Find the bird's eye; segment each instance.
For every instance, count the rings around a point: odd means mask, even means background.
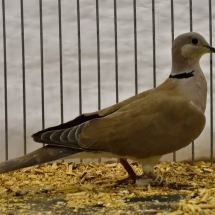
[[[194,38],[193,40],[192,38],[192,44],[197,45],[198,43],[198,39]]]

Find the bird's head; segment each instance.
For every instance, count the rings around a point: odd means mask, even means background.
[[[172,59],[173,63],[172,72],[176,74],[176,73],[180,73],[184,71],[184,72],[195,69],[196,64],[197,66],[199,65],[199,61],[202,56],[203,55],[207,53],[211,53],[215,52],[215,48],[209,45],[207,41],[205,40],[203,36],[198,33],[194,32],[188,32],[190,33],[185,33],[178,36],[174,41],[172,47]]]

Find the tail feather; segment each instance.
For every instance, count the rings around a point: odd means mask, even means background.
[[[81,150],[64,147],[54,146],[48,145],[46,146],[41,148],[23,156],[13,159],[8,160],[4,162],[0,163],[0,174],[2,173],[6,173],[11,171],[19,169],[36,165],[41,164],[59,159],[65,157],[70,156],[77,153],[81,152]]]

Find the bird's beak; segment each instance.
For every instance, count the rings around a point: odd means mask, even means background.
[[[203,46],[207,48],[208,48],[211,53],[215,53],[215,48],[211,46],[207,45]]]

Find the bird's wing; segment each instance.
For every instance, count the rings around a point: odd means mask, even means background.
[[[81,147],[77,145],[77,137],[75,140],[73,136],[73,144],[69,143],[72,142],[66,137],[70,134],[71,139],[72,137],[72,133],[73,133],[77,132],[76,137],[80,132],[81,128],[85,125],[85,123],[94,119],[101,118],[109,115],[120,109],[125,106],[135,101],[137,101],[147,96],[150,92],[154,90],[155,89],[151,89],[134,96],[131,97],[125,100],[108,107],[94,112],[81,114],[81,115],[72,120],[62,124],[44,129],[35,133],[32,135],[33,139],[37,142],[50,144],[52,143],[65,146],[66,144],[68,147],[75,148],[79,148]],[[62,136],[60,140],[60,135],[62,135]],[[51,137],[52,134],[52,139]],[[55,136],[55,141],[54,139]],[[67,142],[68,144],[65,143]]]
[[[139,159],[152,156],[161,155],[174,151],[186,146],[193,140],[197,138],[203,129],[205,124],[205,115],[197,109],[190,101],[183,96],[170,91],[154,91],[141,99],[132,102],[126,105],[112,113],[103,117],[95,118],[73,127],[62,130],[50,131],[43,133],[42,138],[48,143],[54,145],[58,145],[76,148],[84,150],[109,152],[118,156],[133,158]]]
[[[119,156],[131,157],[139,159],[152,156],[161,155],[175,151],[186,146],[193,140],[197,138],[203,129],[205,124],[205,115],[200,111],[188,100],[184,96],[175,94],[175,92],[158,92],[158,91],[142,99],[125,106],[112,114],[100,119],[96,119],[89,122],[87,124],[83,129],[80,135],[79,144],[82,148],[108,151]]]

